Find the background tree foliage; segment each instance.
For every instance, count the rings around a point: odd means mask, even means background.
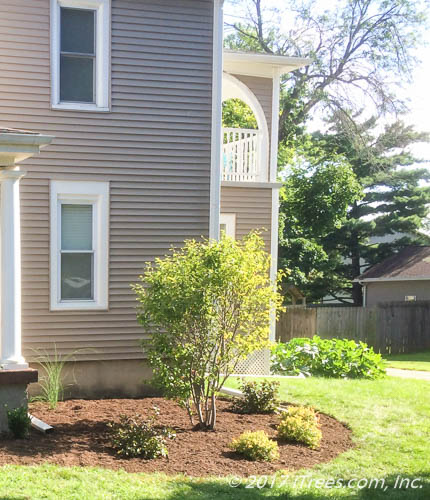
[[[348,208],[352,202],[358,199],[362,193],[361,186],[348,162],[342,156],[335,154],[329,157],[323,148],[314,145],[310,138],[295,156],[296,161],[287,178],[281,191],[280,204],[280,247],[279,258],[281,267],[288,270],[288,281],[299,287],[307,296],[309,301],[316,300],[326,295],[327,291],[333,289],[346,288],[348,283],[345,277],[334,272],[342,260],[341,255],[334,252],[327,252],[323,244],[324,239],[345,224]]]
[[[350,283],[370,264],[374,264],[405,244],[426,243],[429,239],[420,232],[425,226],[430,193],[424,184],[428,179],[428,170],[409,168],[417,161],[408,150],[409,145],[428,139],[426,134],[420,134],[396,119],[382,131],[378,121],[381,116],[406,111],[406,103],[398,97],[397,89],[408,81],[411,69],[416,62],[412,51],[420,44],[421,34],[426,25],[425,3],[408,0],[343,0],[330,4],[312,0],[299,3],[287,0],[277,9],[271,0],[230,0],[230,4],[239,4],[246,13],[246,18],[232,24],[233,33],[226,38],[226,46],[235,49],[310,58],[312,63],[282,77],[279,141],[280,176],[286,181],[281,201],[280,265],[290,271],[289,279],[304,290],[310,300],[318,300],[327,295],[358,305],[362,303],[361,286]],[[305,127],[312,118],[324,115],[332,117],[329,130],[310,135]],[[359,123],[365,106],[367,116],[373,113],[375,117]],[[375,244],[374,237],[385,238],[387,242]]]
[[[289,280],[303,289],[311,300],[318,300],[328,295],[347,303],[362,304],[361,285],[352,281],[371,265],[380,261],[405,245],[416,244],[429,244],[430,240],[422,231],[427,228],[430,198],[430,187],[424,183],[430,179],[428,169],[409,168],[418,161],[406,148],[415,142],[427,139],[427,134],[419,133],[399,122],[389,125],[380,133],[376,132],[377,122],[374,117],[357,126],[359,134],[355,138],[343,129],[342,125],[334,118],[329,133],[314,133],[296,161],[299,166],[293,168],[285,183],[281,209],[282,215],[280,265],[291,270]]]
[[[350,110],[357,111],[365,102],[381,113],[405,111],[405,104],[396,94],[396,89],[409,79],[411,69],[416,62],[413,51],[420,43],[422,33],[426,25],[426,3],[413,0],[342,0],[334,2],[284,0],[281,7],[271,0],[230,0],[229,4],[247,12],[245,19],[231,25],[234,31],[225,40],[226,46],[233,49],[270,53],[312,59],[311,64],[283,76],[282,83],[279,139],[281,147],[292,147],[303,132],[306,120],[317,110],[341,111],[347,120]]]
[[[240,99],[232,98],[223,102],[222,108],[223,126],[227,127],[251,129],[256,129],[258,128],[256,119],[250,107]]]
[[[416,132],[412,127],[406,126],[400,121],[385,126],[384,131],[377,133],[377,118],[372,118],[357,125],[358,133],[356,137],[352,136],[334,119],[330,133],[313,135],[315,143],[329,155],[335,154],[344,156],[362,187],[364,196],[354,200],[350,204],[345,222],[341,226],[325,236],[321,241],[327,252],[342,256],[342,261],[333,271],[346,278],[350,282],[371,265],[381,261],[403,246],[414,244],[429,244],[430,240],[423,232],[428,226],[428,219],[430,199],[430,186],[425,182],[430,180],[430,172],[426,169],[413,167],[419,160],[412,155],[407,147],[416,143],[428,140],[428,134]],[[362,305],[361,286],[357,283],[348,286],[346,290],[341,288],[328,290],[332,295],[339,298],[346,293],[350,295],[355,305]]]

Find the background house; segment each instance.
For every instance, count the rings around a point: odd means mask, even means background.
[[[395,301],[409,301],[430,300],[430,246],[409,246],[371,268],[356,279],[363,285],[364,306],[373,306],[379,303]]]

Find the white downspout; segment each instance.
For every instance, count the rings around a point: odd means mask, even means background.
[[[222,127],[222,84],[223,62],[223,0],[214,0],[214,7],[213,34],[213,72],[212,95],[212,121],[211,144],[211,164],[210,189],[209,237],[218,240],[220,236],[219,222],[220,208],[221,174]]]

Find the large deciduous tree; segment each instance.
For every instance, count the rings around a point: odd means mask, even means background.
[[[231,25],[233,33],[226,37],[226,45],[230,48],[310,58],[313,63],[283,76],[282,80],[281,109],[279,136],[281,146],[294,146],[296,137],[301,135],[305,121],[313,115],[317,107],[345,111],[362,107],[364,102],[373,103],[376,111],[398,112],[405,109],[405,104],[395,92],[402,82],[406,82],[415,61],[412,50],[418,46],[426,20],[424,4],[413,0],[343,0],[332,2],[284,0],[281,5],[271,0],[230,0],[230,4],[238,5],[245,14]]]

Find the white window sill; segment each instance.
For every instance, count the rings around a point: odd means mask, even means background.
[[[60,302],[55,305],[51,305],[50,310],[53,311],[108,311],[107,305],[101,304],[91,301],[86,302]]]
[[[50,109],[57,110],[63,110],[80,111],[103,112],[110,112],[110,107],[100,107],[95,104],[75,103],[60,103],[58,104],[52,104]]]

